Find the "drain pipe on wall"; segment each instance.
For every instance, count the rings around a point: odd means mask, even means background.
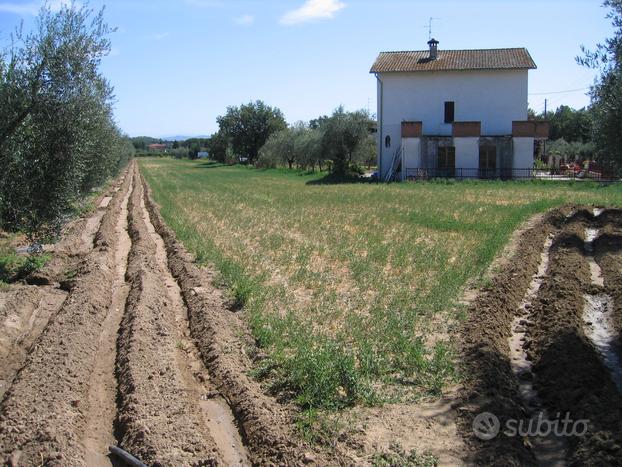
[[[383,82],[378,74],[376,72],[375,76],[376,76],[380,91],[380,97],[378,105],[378,157],[378,179],[382,180],[383,176],[382,167],[382,155],[383,133]]]

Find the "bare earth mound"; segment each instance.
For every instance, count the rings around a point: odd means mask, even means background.
[[[622,370],[620,366],[620,279],[622,236],[620,211],[614,210],[595,210],[591,208],[566,208],[551,212],[522,234],[514,256],[472,304],[470,317],[463,330],[463,356],[468,377],[462,396],[462,431],[469,442],[471,462],[484,465],[619,465],[622,458],[622,409],[621,386],[615,384]],[[537,435],[526,431],[518,434],[506,428],[509,420],[522,421],[524,427],[539,416],[548,423],[565,418],[577,423],[575,435],[562,430],[545,437],[545,428]],[[493,414],[500,422],[492,439],[474,437],[474,417],[485,412]]]

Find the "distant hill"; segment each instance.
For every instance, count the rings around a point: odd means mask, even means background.
[[[185,135],[176,135],[172,136],[168,136],[162,137],[163,140],[172,141],[182,141],[193,138],[209,138],[209,135],[195,135],[191,136]]]

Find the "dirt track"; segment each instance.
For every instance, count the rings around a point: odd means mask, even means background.
[[[112,465],[107,446],[116,444],[149,465],[181,465],[302,464],[314,460],[320,463],[323,457],[294,441],[289,414],[245,374],[251,365],[244,351],[244,329],[235,314],[226,309],[220,292],[211,286],[211,273],[196,266],[162,221],[156,208],[149,198],[135,163],[130,166],[121,182],[112,188],[95,214],[82,222],[70,241],[60,243],[51,267],[39,274],[37,282],[48,285],[17,288],[0,303],[5,328],[16,330],[2,338],[0,352],[10,357],[1,369],[4,395],[0,407],[0,459],[15,465]]]
[[[470,317],[464,328],[463,350],[469,379],[462,394],[462,429],[471,446],[470,459],[473,463],[490,465],[622,465],[622,397],[615,383],[622,355],[619,338],[622,320],[621,270],[622,266],[622,212],[615,210],[594,211],[590,208],[567,208],[548,213],[542,220],[522,234],[515,255],[474,303]],[[492,440],[482,441],[473,436],[472,424],[475,416],[483,411],[496,414],[503,428],[508,419],[528,421],[542,412],[545,420],[561,420],[567,412],[572,421],[587,420],[587,432],[582,436],[551,436],[545,439],[532,436],[506,436],[503,431]],[[530,287],[533,296],[526,301]]]

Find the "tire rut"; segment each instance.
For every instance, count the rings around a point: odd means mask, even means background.
[[[78,264],[76,277],[70,292],[59,311],[50,320],[42,333],[33,344],[26,360],[0,404],[0,459],[6,463],[25,465],[86,465],[84,447],[81,442],[87,425],[89,410],[89,381],[96,363],[97,343],[111,303],[117,243],[116,227],[118,223],[119,209],[123,196],[129,189],[130,177],[125,177],[121,188],[115,195],[104,215],[94,241],[94,249]]]
[[[129,199],[136,183],[132,171],[128,175],[131,179],[130,185],[120,205],[120,214],[116,228],[117,242],[115,253],[115,265],[114,278],[112,286],[112,300],[98,342],[98,347],[95,365],[89,384],[89,413],[84,437],[82,441],[85,449],[85,460],[87,465],[95,467],[112,465],[108,452],[109,446],[116,444],[114,425],[117,413],[116,401],[117,397],[117,382],[115,372],[117,339],[120,325],[125,309],[129,288],[125,280],[128,259],[131,243],[128,231],[128,209]],[[108,207],[112,198],[106,197],[103,207]]]
[[[167,271],[158,256],[157,244],[149,233],[142,204],[142,184],[136,182],[129,203],[129,230],[132,241],[128,262],[127,277],[130,287],[125,314],[121,323],[118,343],[117,372],[119,384],[119,403],[117,425],[120,446],[146,464],[179,465],[212,465],[223,460],[214,440],[202,421],[199,401],[202,395],[200,386],[194,385],[187,364],[180,354],[183,343],[178,321],[183,318],[183,305],[175,294],[173,284],[166,280]]]
[[[24,365],[31,347],[42,332],[50,319],[59,311],[67,297],[67,292],[48,286],[24,286],[16,291],[5,306],[7,313],[2,324],[0,336],[0,359],[3,363],[0,367],[0,401],[8,389],[18,370]]]
[[[549,272],[540,290],[533,312],[533,324],[528,327],[533,340],[529,350],[529,357],[534,363],[535,387],[549,413],[557,413],[559,420],[567,414],[572,422],[585,421],[587,430],[583,436],[565,436],[569,449],[566,460],[568,464],[615,465],[621,459],[622,449],[618,443],[622,435],[622,401],[609,372],[585,322],[585,311],[590,302],[588,298],[602,293],[602,287],[595,281],[590,248],[590,238],[586,236],[587,229],[598,227],[599,221],[590,211],[581,210],[563,226],[551,249]]]
[[[49,321],[62,307],[67,297],[73,281],[67,279],[66,274],[75,270],[78,262],[91,252],[95,246],[94,240],[107,208],[112,201],[114,195],[123,184],[127,170],[102,195],[97,209],[86,217],[70,222],[58,243],[44,246],[45,251],[53,254],[51,261],[27,280],[36,283],[55,285],[28,285],[16,286],[4,293],[0,305],[0,359],[3,363],[0,367],[0,401],[17,372],[24,364],[31,347],[47,325]]]
[[[145,204],[144,191],[141,191],[140,206],[144,221],[148,232],[156,246],[156,260],[162,272],[162,276],[169,300],[173,305],[177,330],[177,363],[183,377],[186,393],[193,399],[199,402],[203,423],[216,443],[223,463],[230,466],[243,465],[248,465],[247,453],[243,443],[233,415],[226,401],[217,393],[213,384],[209,383],[209,375],[200,358],[198,350],[194,341],[190,335],[188,312],[183,300],[179,286],[169,270],[167,255],[164,242],[153,226]]]
[[[618,334],[622,326],[622,210],[566,207],[550,212],[539,222],[521,235],[513,260],[503,267],[476,299],[462,333],[466,379],[461,399],[461,428],[471,450],[468,461],[480,465],[619,465],[622,458],[622,400],[615,386],[598,340],[594,340],[585,319],[590,297],[608,294],[613,298],[613,323]],[[496,416],[501,428],[494,438],[482,441],[474,436],[476,415],[489,411]],[[538,438],[531,427],[537,427],[538,419],[554,423],[542,425],[552,427],[553,438]],[[523,425],[524,436],[510,435],[505,430],[511,420]],[[584,436],[569,435],[567,428],[586,427]],[[601,229],[601,234],[592,243],[593,229]],[[601,268],[605,287],[597,276]],[[572,423],[563,426],[566,414]]]

